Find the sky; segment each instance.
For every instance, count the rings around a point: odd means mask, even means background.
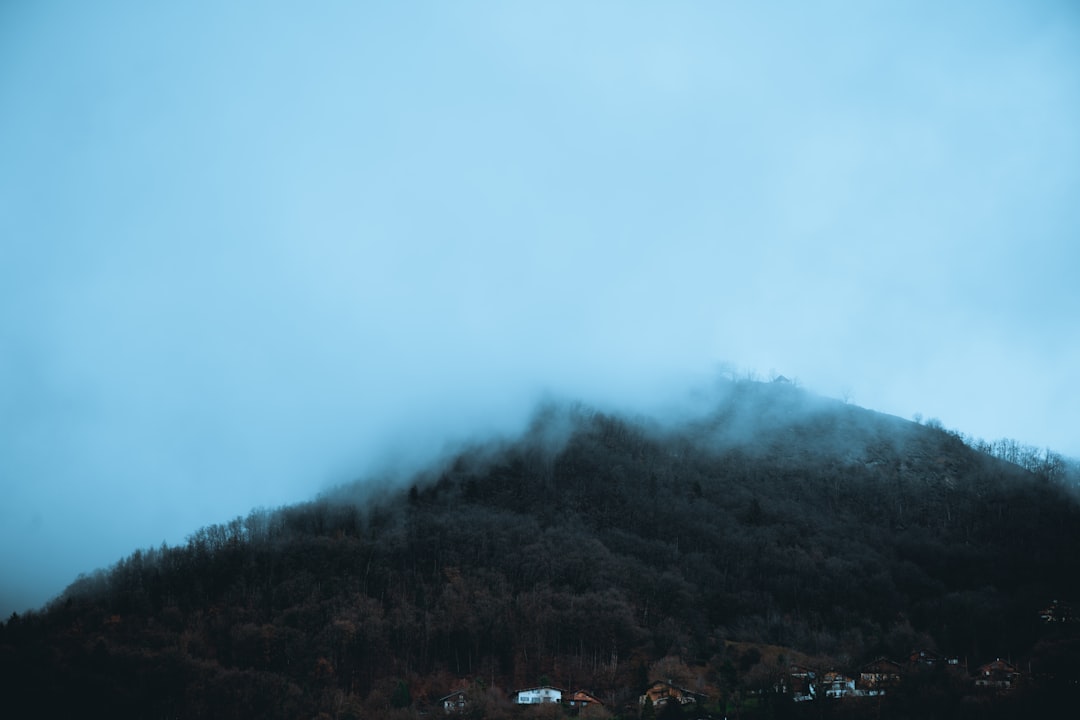
[[[976,438],[1011,438],[1080,458],[1080,9],[1069,1],[875,2],[183,2],[8,0],[0,11],[0,616],[42,605],[81,573],[258,508],[303,501],[338,483],[426,461],[448,443],[521,429],[538,399],[554,397],[647,412],[724,371],[794,378],[813,391],[907,418],[919,413]]]

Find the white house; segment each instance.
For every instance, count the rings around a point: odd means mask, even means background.
[[[542,686],[544,687],[531,688],[518,691],[516,695],[516,702],[519,704],[525,704],[556,703],[561,702],[563,691],[557,688],[549,686]]]
[[[856,695],[855,680],[837,672],[829,671],[823,676],[822,683],[825,692],[825,696],[831,698],[840,698]]]

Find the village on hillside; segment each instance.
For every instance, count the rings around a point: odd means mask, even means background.
[[[818,700],[839,701],[881,697],[900,688],[907,679],[933,671],[945,672],[954,680],[968,685],[973,693],[988,695],[1011,693],[1029,679],[1031,675],[1005,659],[997,658],[972,668],[962,658],[945,657],[926,649],[917,649],[901,661],[880,657],[849,673],[791,664],[775,676],[769,686],[744,690],[744,702],[751,703],[765,695],[785,697],[798,704]],[[680,708],[679,717],[708,717],[712,710],[729,708],[732,697],[710,694],[704,685],[695,690],[669,680],[655,680],[646,686],[637,698],[636,704],[625,703],[615,708],[613,699],[606,701],[584,689],[570,691],[548,684],[520,689],[504,696],[511,704],[520,706],[557,705],[569,716],[602,717],[610,716],[652,718],[663,712],[668,705],[675,704]],[[489,695],[492,688],[463,681],[462,686],[435,701],[434,705],[448,714],[465,714],[473,709],[474,701],[482,694]]]
[[[906,682],[915,682],[941,672],[957,687],[967,687],[970,693],[987,698],[1009,696],[1020,688],[1058,679],[1042,676],[999,656],[972,667],[965,658],[945,656],[926,648],[920,648],[897,660],[882,656],[864,664],[856,670],[846,672],[831,668],[826,670],[799,662],[783,662],[784,655],[778,655],[777,672],[751,683],[728,683],[728,687],[720,689],[693,677],[692,671],[679,680],[657,679],[646,685],[633,701],[617,703],[614,692],[606,699],[583,688],[571,691],[552,685],[545,676],[537,686],[518,689],[508,694],[489,685],[463,680],[455,690],[434,701],[432,709],[452,715],[475,714],[476,705],[490,700],[493,691],[512,706],[547,706],[561,709],[565,715],[585,717],[634,717],[649,719],[663,716],[706,718],[716,711],[725,713],[742,703],[748,706],[759,703],[768,696],[787,699],[794,703],[859,701],[865,698],[881,698],[901,690]],[[1070,603],[1054,600],[1038,611],[1039,620],[1047,626],[1075,623]],[[689,670],[678,658],[666,658],[670,663]],[[750,647],[749,654],[761,658],[758,648]]]

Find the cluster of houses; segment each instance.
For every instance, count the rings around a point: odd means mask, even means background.
[[[794,665],[777,682],[774,690],[788,694],[797,702],[812,700],[821,697],[830,698],[865,697],[883,695],[901,683],[905,674],[911,671],[942,666],[954,672],[968,673],[967,665],[957,657],[946,658],[927,650],[916,650],[908,657],[906,666],[887,658],[882,657],[862,667],[855,677],[832,671],[821,673],[812,669]],[[998,659],[978,667],[971,677],[976,687],[1001,691],[1011,690],[1022,679],[1022,672],[1006,660]]]
[[[528,705],[548,703],[558,703],[572,708],[583,709],[591,705],[596,706],[603,706],[602,702],[592,695],[582,690],[570,693],[552,686],[543,686],[519,690],[514,695],[514,703]],[[446,712],[451,713],[464,711],[468,706],[468,695],[466,690],[459,690],[438,700]]]
[[[899,685],[906,674],[914,671],[942,666],[955,672],[968,673],[967,666],[958,658],[946,658],[927,650],[916,650],[908,657],[906,665],[883,657],[863,666],[854,677],[835,671],[822,672],[794,664],[776,681],[773,691],[789,695],[796,702],[814,700],[820,697],[833,699],[880,696]],[[589,706],[603,707],[604,703],[586,691],[569,692],[552,686],[546,685],[516,691],[513,696],[514,703],[525,705],[558,703],[566,707],[581,710]],[[1022,674],[1013,664],[999,658],[977,668],[971,677],[976,687],[1000,691],[1010,690],[1021,680]],[[671,701],[686,705],[704,703],[706,695],[679,686],[667,681],[655,681],[639,696],[639,705],[644,706],[650,702],[656,709]],[[447,713],[463,712],[469,705],[467,690],[459,690],[437,700]]]
[[[553,686],[547,685],[517,690],[513,696],[514,703],[522,705],[535,705],[547,703],[558,703],[564,706],[581,710],[589,706],[603,707],[604,703],[593,695],[583,690],[569,692]],[[678,702],[683,705],[704,702],[706,696],[664,681],[656,681],[650,685],[640,697],[640,703],[644,705],[648,699],[657,707],[669,702]],[[469,705],[468,691],[460,690],[441,698],[437,701],[447,713],[463,712]]]

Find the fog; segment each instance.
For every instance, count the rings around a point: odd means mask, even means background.
[[[40,2],[0,5],[0,617],[46,602],[75,577],[150,544],[178,543],[199,526],[310,497],[337,483],[422,463],[451,443],[519,431],[538,402],[560,397],[640,413],[671,406],[720,372],[783,374],[820,393],[909,419],[916,412],[976,437],[1009,437],[1078,457],[1080,205],[1080,23],[1073,2],[734,3],[363,4]]]

